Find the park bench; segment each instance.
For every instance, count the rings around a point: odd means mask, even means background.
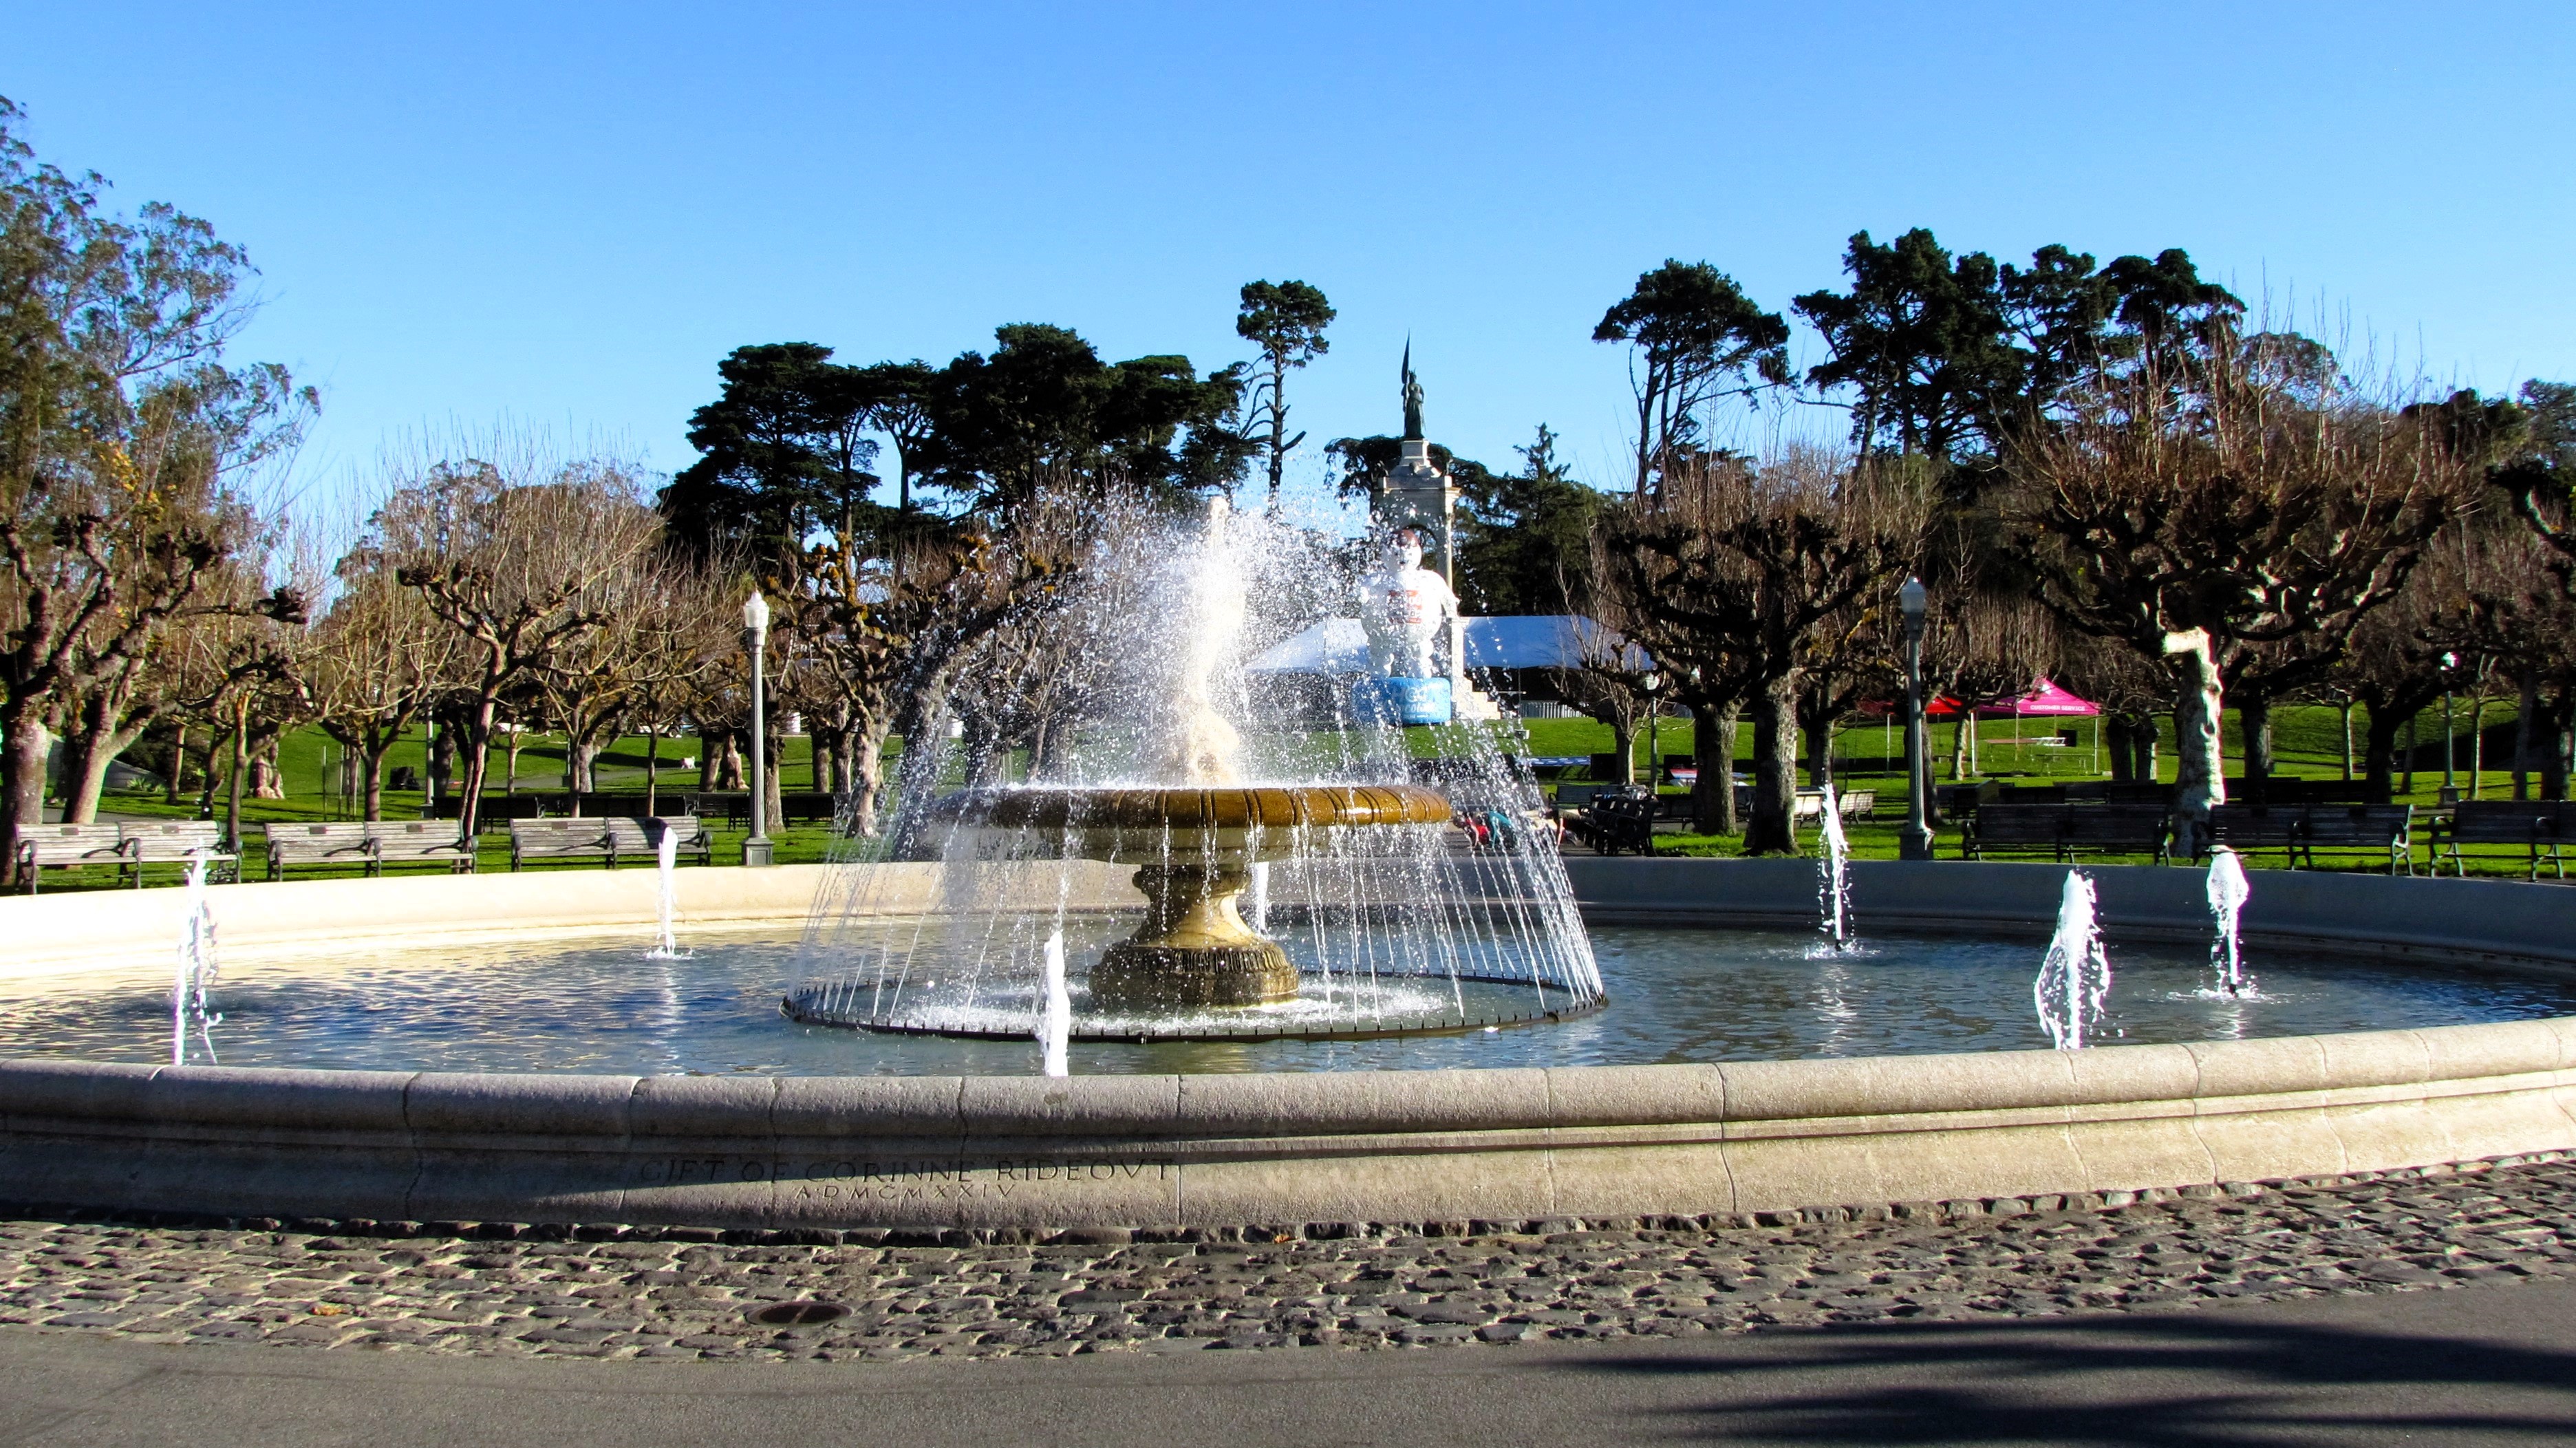
[[[2067,824],[2061,859],[2070,858],[2076,851],[2117,854],[2148,854],[2160,865],[2170,861],[2170,832],[2169,811],[2163,803],[2071,804],[2066,809]]]
[[[766,822],[771,829],[798,822],[832,824],[836,815],[837,795],[822,791],[781,791],[779,817]],[[706,813],[721,809],[728,828],[748,828],[749,798],[747,793],[702,793],[697,798],[697,807]],[[1417,779],[1438,778],[1435,770],[1417,774]],[[1418,765],[1438,764],[1440,761],[1414,761]]]
[[[2559,879],[2565,879],[2562,849],[2572,822],[2566,805],[2558,801],[2459,801],[2448,821],[2435,823],[2431,834],[2430,851],[2435,871],[2446,848],[2457,875],[2465,876],[2462,846],[2505,846],[2527,851],[2529,877],[2534,880],[2545,853]]]
[[[657,860],[661,837],[666,831],[673,834],[677,859],[693,857],[699,865],[712,865],[711,835],[697,816],[609,816],[606,821],[615,847],[608,863],[612,869],[624,859]]]
[[[2218,805],[2211,810],[2208,836],[2196,853],[2205,858],[2210,843],[2224,844],[2241,855],[2265,849],[2280,849],[2289,868],[2315,868],[2316,849],[2386,852],[2389,874],[2411,871],[2411,805],[2325,805],[2305,806]]]
[[[382,865],[433,862],[445,864],[453,872],[472,873],[477,868],[473,844],[461,840],[452,822],[423,820],[371,821],[366,827],[375,852],[375,873],[381,873]]]
[[[269,880],[283,880],[288,867],[302,865],[338,866],[363,865],[368,876],[377,873],[375,849],[363,822],[273,822],[265,828],[265,855]]]
[[[2044,850],[2063,863],[2079,852],[2150,855],[2161,865],[2169,858],[2169,833],[2165,809],[2159,805],[2096,805],[1998,802],[1984,805],[1962,824],[1962,858],[1979,859],[1990,853],[2034,853]]]
[[[614,816],[602,818],[554,818],[510,821],[511,869],[516,873],[526,862],[597,859],[613,870],[622,862],[655,859],[657,836],[648,833],[648,827],[665,825],[681,831],[681,846],[699,855],[702,862],[711,862],[711,849],[703,822],[693,816],[651,817]]]
[[[2389,874],[2412,873],[2411,850],[2412,805],[2363,804],[2311,804],[2306,811],[2302,835],[2296,849],[2310,869],[2315,867],[2314,851],[2320,848],[2386,853]]]
[[[2288,805],[2221,804],[2211,809],[2207,827],[2193,849],[2195,861],[2206,858],[2213,844],[2223,844],[2243,857],[2264,849],[2281,849],[2286,867],[2296,868],[2299,836],[2305,813],[2304,807]]]
[[[460,841],[452,822],[407,820],[401,821],[306,823],[272,823],[266,831],[266,856],[270,880],[284,879],[286,870],[299,865],[334,866],[360,865],[368,877],[381,876],[384,865],[435,862],[470,873],[475,868],[472,849]]]
[[[127,821],[119,825],[123,838],[128,842],[133,883],[141,886],[143,865],[157,863],[185,864],[198,853],[216,854],[224,851],[224,825],[214,820]],[[210,878],[238,879],[238,864],[227,859],[210,865]]]
[[[27,825],[21,828],[18,844],[18,862],[23,891],[31,895],[39,892],[38,876],[42,868],[73,868],[102,864],[113,866],[121,878],[133,865],[133,852],[116,823]]]
[[[1626,852],[1653,854],[1652,839],[1655,802],[1641,787],[1605,787],[1580,814],[1568,817],[1568,832],[1604,856]]]

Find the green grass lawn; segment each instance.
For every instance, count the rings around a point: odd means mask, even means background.
[[[1837,731],[1837,779],[1845,789],[1875,789],[1880,799],[1877,819],[1853,821],[1848,838],[1857,858],[1896,858],[1896,830],[1904,812],[1900,741],[1894,730],[1863,723]],[[279,748],[285,799],[244,799],[244,824],[358,818],[361,801],[337,793],[338,746],[314,728],[291,733]],[[2080,743],[2072,748],[2036,743],[2047,727],[2036,721],[1987,720],[1978,724],[1979,777],[2036,782],[2099,778],[2092,720],[2075,721]],[[1609,727],[1587,719],[1539,719],[1482,726],[1408,729],[1408,748],[1419,758],[1455,751],[1458,728],[1497,728],[1505,748],[1535,756],[1586,756],[1613,748]],[[2343,777],[2343,719],[2331,706],[2292,706],[2275,711],[2275,751],[2281,773],[2310,778]],[[560,736],[525,735],[516,772],[520,792],[556,792],[564,788],[565,750]],[[645,783],[649,741],[641,734],[620,737],[597,762],[598,786],[605,791],[640,791]],[[2441,785],[2439,707],[2422,720],[2413,791],[2398,794],[2401,800],[2431,807]],[[101,809],[119,816],[196,818],[200,801],[193,791],[173,805],[158,791],[106,794]],[[659,741],[661,787],[684,792],[698,789],[699,773],[676,762],[699,755],[699,739],[680,736]],[[821,861],[830,847],[830,830],[815,825],[772,831],[781,864]],[[815,786],[809,736],[784,737],[782,786],[790,791]],[[1658,850],[1692,856],[1734,855],[1741,849],[1736,837],[1659,834]],[[2509,762],[2512,709],[2507,703],[2485,711],[2489,763]],[[1697,753],[1694,732],[1687,718],[1667,718],[1653,730],[1655,747],[1667,755]],[[1930,729],[1935,779],[1948,780],[1957,726],[1938,723]],[[386,768],[425,768],[425,736],[415,729],[390,754]],[[420,817],[420,792],[387,790],[383,813],[394,820]],[[507,836],[486,834],[479,847],[480,868],[507,870]],[[2510,797],[2510,771],[2491,767],[2474,781],[2483,798]],[[743,831],[718,829],[714,840],[718,864],[739,863]],[[2472,858],[2471,872],[2519,878],[2523,866],[2500,853],[2483,862]],[[2462,793],[2469,793],[2469,708],[2458,711]],[[2231,775],[2241,769],[2242,741],[2230,714],[2224,743]],[[1736,769],[1750,772],[1752,728],[1739,724],[1735,746]],[[507,792],[508,752],[493,750],[491,792]],[[47,888],[81,887],[83,874],[105,884],[104,872],[84,871],[47,879]],[[2158,753],[2160,779],[2174,778],[2169,720]],[[1955,853],[1955,833],[1944,830],[1938,846],[1945,857]],[[1647,731],[1640,728],[1635,746],[1641,766],[1647,753]],[[225,801],[219,788],[213,804],[219,818]],[[297,877],[328,875],[324,870],[298,870]],[[1811,830],[1800,844],[1815,849]]]

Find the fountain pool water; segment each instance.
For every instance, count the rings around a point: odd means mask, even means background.
[[[364,948],[261,959],[236,950],[208,994],[208,1039],[228,1065],[464,1071],[806,1075],[1044,1075],[1056,1051],[1073,1074],[1617,1065],[2046,1049],[2054,1041],[2030,1011],[2027,940],[1910,936],[1875,929],[1850,951],[1817,953],[1813,930],[1596,926],[1593,939],[1613,1000],[1607,1009],[1548,1028],[1369,1039],[1295,1039],[1293,1011],[1233,1021],[1236,1037],[1147,1043],[1073,1035],[1091,1007],[1079,978],[1068,981],[1063,1045],[1033,1038],[1045,986],[1034,978],[1019,1001],[980,996],[986,1038],[884,1035],[784,1022],[777,1001],[796,974],[802,940],[792,927],[692,931],[689,958],[641,960],[639,934],[465,948]],[[2513,1020],[2576,1012],[2576,980],[2267,950],[2261,998],[2213,999],[2200,944],[2113,941],[2119,970],[2084,1038],[2088,1045],[2160,1043]],[[0,996],[0,1056],[150,1062],[167,1058],[169,977],[142,967],[24,984]],[[1380,982],[1384,1009],[1445,1009],[1453,985],[1445,976]],[[1076,959],[1119,937],[1119,918],[1076,914],[1067,919],[1066,953]],[[1294,927],[1282,936],[1292,951],[1307,948]]]

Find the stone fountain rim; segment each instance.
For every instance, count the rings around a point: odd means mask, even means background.
[[[105,1207],[348,1219],[654,1223],[738,1227],[1045,1228],[1684,1215],[2188,1186],[2397,1169],[2576,1148],[2576,1016],[2473,1025],[2163,1046],[1683,1065],[1093,1077],[642,1077],[167,1067],[36,1059],[0,1062],[0,1147],[25,1199]],[[2258,877],[2252,937],[2346,943],[2385,918],[2397,952],[2576,967],[2576,935],[2563,928],[2575,896],[2547,886],[2269,873]],[[473,887],[556,923],[595,907],[593,926],[649,920],[651,874],[226,886],[235,915],[289,920],[333,899],[380,926],[406,908],[431,921]],[[1814,887],[1811,861],[1572,861],[1579,897],[1601,917],[1705,924],[1714,913],[1761,920]],[[1863,928],[1878,914],[1988,922],[2052,893],[2059,867],[1943,864],[1859,866]],[[69,924],[156,930],[170,890],[0,904],[22,939],[77,939]],[[2099,868],[2107,920],[2140,910],[2186,929],[2199,871]],[[787,871],[699,871],[694,922],[728,918],[713,894],[732,890],[739,920],[780,918],[800,883]]]

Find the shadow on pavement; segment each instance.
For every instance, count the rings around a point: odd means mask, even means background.
[[[1649,1408],[1674,1438],[1875,1445],[2028,1442],[2121,1445],[2403,1441],[2564,1442],[2576,1437],[2576,1352],[2419,1333],[2247,1321],[2241,1314],[2196,1314],[2037,1320],[2003,1327],[1975,1324],[1871,1327],[1773,1339],[1775,1351],[1733,1360],[1675,1357],[1593,1359],[1588,1370],[1650,1378],[1698,1377],[1713,1391],[1706,1406]]]

